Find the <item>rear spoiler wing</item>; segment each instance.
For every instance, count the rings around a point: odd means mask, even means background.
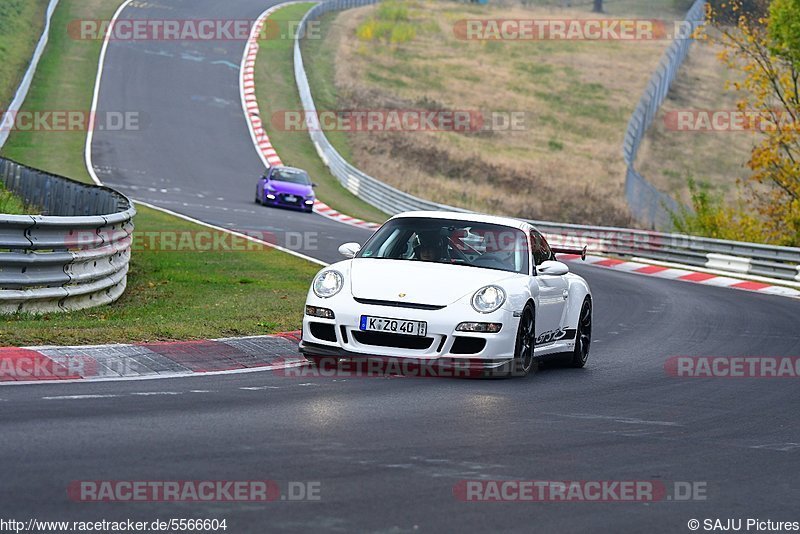
[[[587,252],[587,246],[585,246],[581,249],[574,249],[570,248],[562,247],[551,246],[552,252],[560,254],[570,254],[580,256],[581,260],[585,261]]]

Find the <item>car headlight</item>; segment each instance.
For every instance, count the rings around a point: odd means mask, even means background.
[[[495,285],[491,285],[480,289],[472,296],[472,305],[475,310],[481,313],[490,313],[495,311],[501,307],[505,302],[506,298],[506,292],[500,287]]]
[[[312,285],[313,291],[319,298],[328,298],[333,296],[341,290],[343,286],[343,275],[337,271],[332,270],[328,270],[318,274]]]

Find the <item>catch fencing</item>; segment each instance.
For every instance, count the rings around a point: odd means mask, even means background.
[[[632,215],[636,220],[650,228],[663,229],[672,227],[671,214],[680,212],[680,205],[675,199],[659,190],[635,169],[635,163],[641,143],[660,109],[687,55],[693,41],[692,34],[704,22],[706,0],[696,0],[686,15],[684,30],[686,34],[675,38],[663,55],[657,69],[651,78],[628,124],[623,145],[623,157],[626,164],[626,178],[625,191],[627,203]]]

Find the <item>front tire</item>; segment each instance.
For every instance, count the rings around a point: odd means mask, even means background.
[[[575,346],[569,365],[574,368],[584,368],[588,359],[591,342],[592,326],[592,300],[587,296],[584,301],[579,316],[577,329]]]
[[[535,318],[532,306],[529,305],[525,307],[518,326],[515,345],[514,358],[510,365],[508,376],[513,377],[524,377],[531,373],[535,368],[534,354],[535,344]]]

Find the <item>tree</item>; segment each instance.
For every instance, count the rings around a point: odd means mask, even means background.
[[[765,241],[789,245],[800,245],[800,126],[800,61],[800,37],[797,31],[800,15],[797,10],[798,0],[774,0],[767,17],[756,15],[754,11],[743,10],[741,3],[734,1],[709,14],[710,20],[719,32],[718,40],[724,47],[719,57],[742,78],[731,85],[739,94],[738,108],[749,119],[747,124],[755,133],[757,142],[747,164],[752,173],[744,183],[749,207],[757,213],[763,224],[762,233]],[[725,20],[735,20],[735,25],[724,24]]]
[[[796,63],[800,63],[800,0],[774,0],[770,7],[769,35],[774,53]]]

